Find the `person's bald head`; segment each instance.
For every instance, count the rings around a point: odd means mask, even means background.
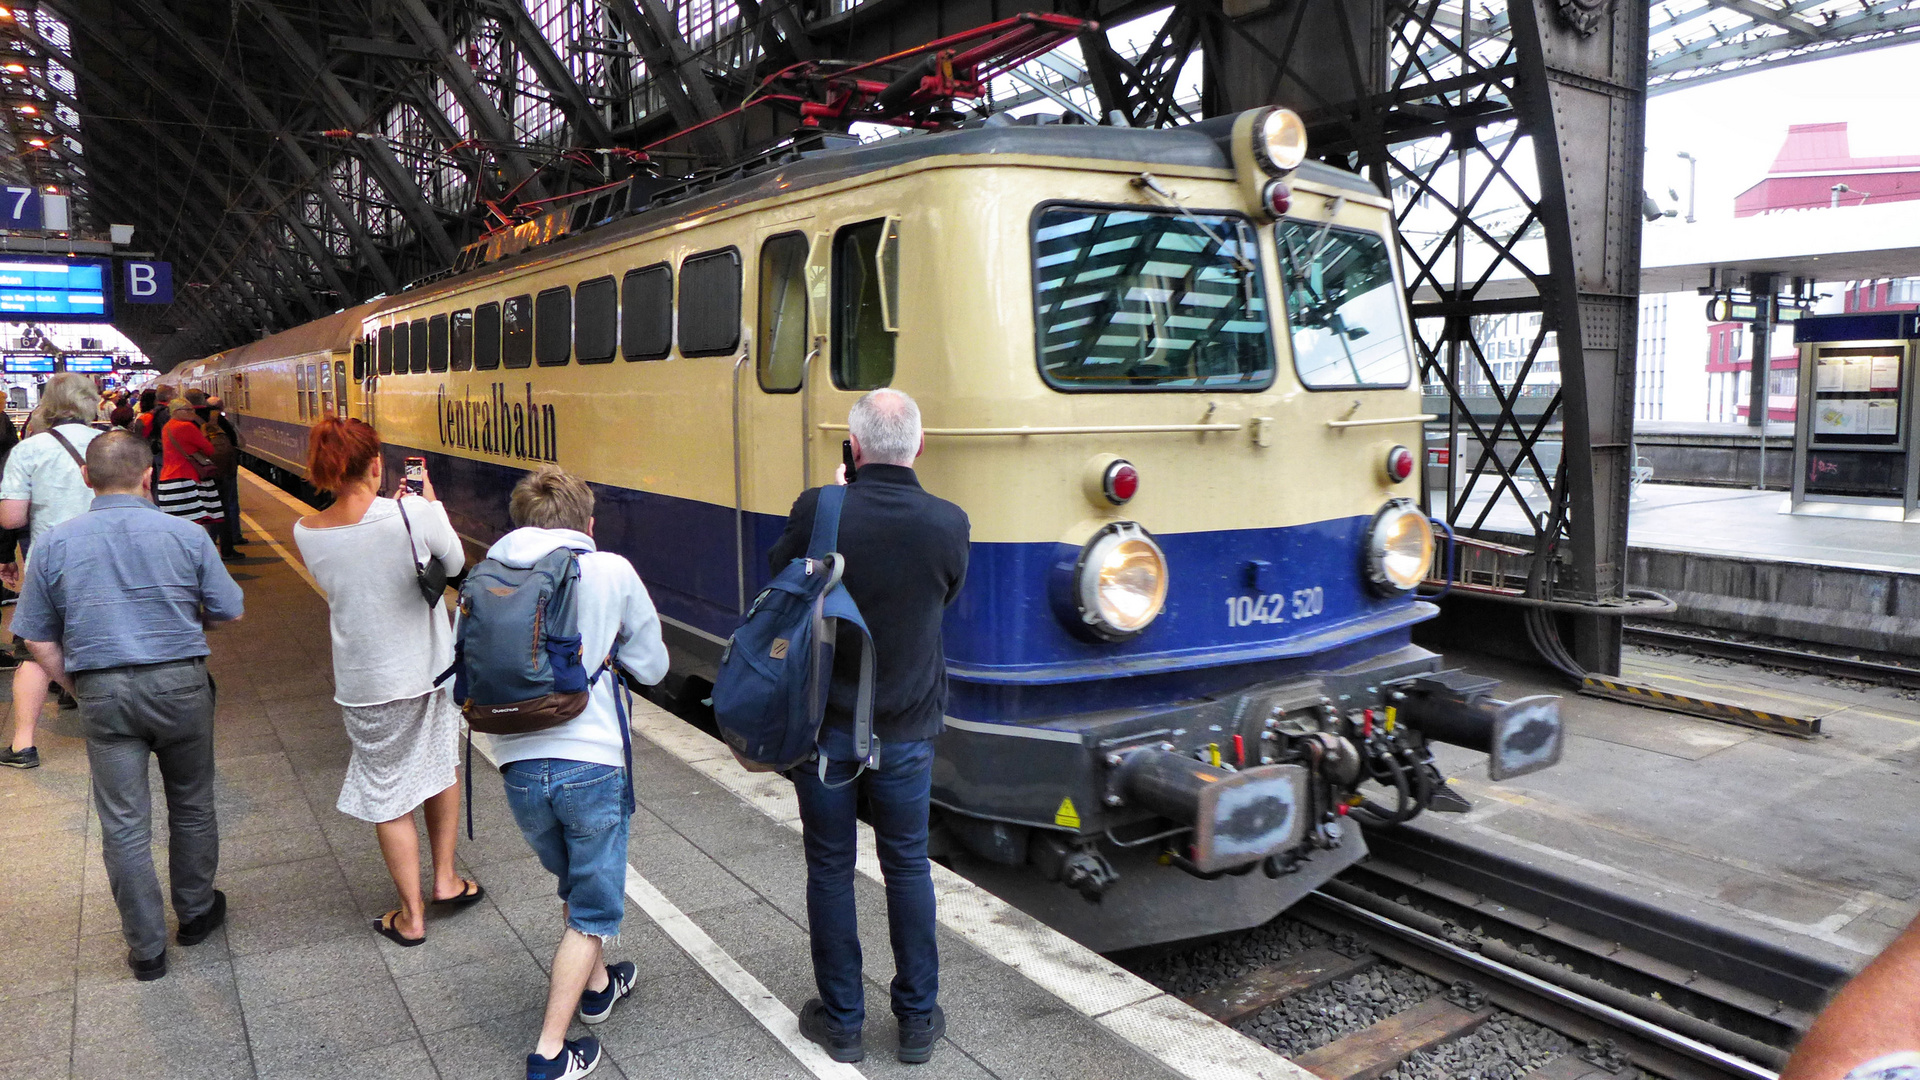
[[[153,464],[151,450],[147,442],[122,429],[105,433],[93,439],[87,446],[83,479],[96,495],[115,494],[145,495]]]
[[[857,445],[862,462],[911,466],[921,451],[923,440],[920,415],[917,405],[909,395],[889,387],[869,391],[853,405],[849,414],[849,431]]]

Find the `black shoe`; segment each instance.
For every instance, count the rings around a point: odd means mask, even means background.
[[[864,1060],[861,1032],[843,1033],[833,1028],[826,1015],[824,1003],[818,998],[806,1001],[799,1015],[799,1027],[803,1036],[823,1047],[835,1062],[852,1063]]]
[[[36,747],[31,746],[17,751],[10,748],[0,749],[0,765],[20,769],[30,769],[39,767],[40,761]]]
[[[221,551],[221,559],[225,562],[237,562],[246,560],[246,555],[231,548]]]
[[[935,1044],[946,1033],[946,1022],[943,1009],[936,1004],[929,1014],[899,1019],[899,1044],[897,1056],[900,1062],[912,1064],[926,1063],[930,1058]]]
[[[250,543],[249,539],[243,536],[235,538],[232,542],[236,545],[245,545]]]
[[[168,969],[166,953],[163,948],[163,952],[150,959],[142,960],[136,958],[129,952],[127,961],[136,979],[142,982],[154,981],[165,977]]]
[[[177,933],[177,943],[184,947],[196,945],[205,940],[214,930],[223,925],[227,907],[227,901],[223,892],[216,889],[212,906],[200,916],[180,924]]]
[[[63,688],[56,685],[51,688],[58,702],[58,707],[63,710],[77,709],[78,705],[77,700]]]

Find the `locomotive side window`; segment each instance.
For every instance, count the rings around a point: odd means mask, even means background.
[[[473,369],[478,370],[493,370],[499,368],[501,357],[501,306],[497,301],[478,305],[474,310],[473,345]]]
[[[412,373],[424,373],[428,370],[429,348],[428,322],[424,318],[409,323],[411,341],[409,354],[410,358],[410,369]]]
[[[738,250],[730,249],[689,256],[682,262],[678,312],[680,353],[686,357],[721,355],[732,352],[739,344],[742,283],[741,263]]]
[[[581,283],[576,287],[574,301],[574,351],[577,362],[584,364],[610,362],[615,352],[618,323],[618,289],[615,280],[609,276]]]
[[[572,324],[572,292],[566,285],[541,291],[537,296],[535,318],[535,350],[537,362],[542,366],[566,365],[571,354]]]
[[[1040,370],[1048,383],[1059,390],[1260,390],[1273,383],[1274,363],[1255,233],[1249,223],[1237,216],[1201,213],[1189,215],[1129,208],[1049,206],[1036,214],[1034,236],[1035,317]]]
[[[503,340],[502,349],[502,363],[507,368],[524,368],[531,365],[533,357],[533,304],[531,295],[523,294],[506,299],[502,309]]]
[[[453,371],[467,371],[473,367],[474,353],[474,317],[471,309],[461,309],[451,313],[449,325],[450,349],[450,366]]]
[[[1282,267],[1288,321],[1298,377],[1310,389],[1339,389],[1406,386],[1411,377],[1411,356],[1404,318],[1403,296],[1395,280],[1391,254],[1382,236],[1369,232],[1283,220],[1274,229]]]
[[[433,372],[446,372],[449,366],[449,336],[448,317],[444,314],[431,317],[428,321],[428,371]]]
[[[890,328],[892,311],[888,307],[892,258],[882,259],[883,249],[897,250],[897,236],[890,238],[889,221],[875,220],[841,228],[835,236],[833,259],[834,346],[833,377],[836,387],[847,390],[868,390],[889,385],[894,372],[895,335]]]
[[[402,375],[409,373],[409,352],[411,337],[407,324],[399,323],[390,328],[392,332],[392,373]],[[388,331],[382,330],[383,335]]]
[[[670,354],[673,325],[673,280],[671,267],[662,263],[628,272],[622,278],[621,325],[621,344],[623,357],[630,361],[665,359]]]
[[[384,326],[377,331],[377,373],[383,375],[393,372],[394,346],[394,327]]]
[[[773,392],[797,391],[801,386],[808,344],[806,270],[810,242],[802,233],[786,233],[769,238],[761,248],[759,270],[757,375],[761,389]]]

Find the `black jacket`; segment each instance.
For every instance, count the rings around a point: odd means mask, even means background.
[[[911,467],[869,463],[859,470],[857,481],[849,485],[841,519],[837,549],[846,559],[845,585],[864,616],[876,645],[875,731],[885,743],[929,739],[942,732],[947,695],[942,628],[943,610],[957,597],[964,580],[969,557],[970,523],[960,507],[923,491]],[[776,574],[792,559],[806,554],[820,489],[811,489],[800,494],[768,559]],[[849,727],[858,681],[858,650],[850,645],[837,649],[826,723],[839,728]]]

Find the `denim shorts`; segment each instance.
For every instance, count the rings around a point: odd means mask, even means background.
[[[567,925],[578,932],[606,940],[618,934],[624,913],[629,823],[626,798],[626,776],[623,768],[563,759],[534,759],[512,762],[501,769],[509,806],[522,832],[544,867],[558,879],[558,896],[567,903]]]

